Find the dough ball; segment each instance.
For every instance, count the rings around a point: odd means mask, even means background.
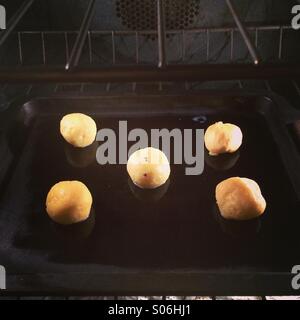
[[[48,194],[46,202],[46,209],[49,216],[52,220],[59,224],[65,225],[69,225],[81,222],[87,220],[90,214],[93,200],[91,194],[89,190],[83,183],[76,181],[64,181],[66,182],[61,182],[52,187],[52,188]]]
[[[169,178],[171,171],[169,162],[165,154],[161,151],[157,149],[153,148],[148,148],[139,150],[132,154],[128,161],[127,170],[134,184],[143,189],[155,189],[165,184]]]
[[[228,123],[224,124],[223,122],[218,122],[208,128],[205,134],[205,144],[211,156],[215,156],[220,154],[229,153],[233,153],[237,151],[241,147],[243,139],[243,135],[241,130],[238,126]]]
[[[62,135],[66,141],[75,147],[84,148],[92,144],[95,140],[97,132],[97,127],[95,121],[90,117],[86,115],[78,113],[73,113],[75,114],[70,114],[65,116],[61,121],[60,126],[60,130]]]
[[[249,220],[256,218],[260,216],[265,212],[266,206],[266,202],[262,195],[259,185],[255,181],[245,178],[237,178],[231,178],[224,181],[219,184],[216,189],[216,198],[219,209],[221,214],[225,219],[232,220],[236,220],[240,221]]]

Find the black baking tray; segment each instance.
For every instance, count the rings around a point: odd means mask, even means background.
[[[300,155],[289,133],[288,124],[300,118],[300,114],[295,111],[280,97],[260,92],[211,92],[197,94],[93,97],[44,97],[16,103],[1,115],[3,153],[12,155],[1,184],[0,213],[0,263],[7,269],[7,290],[1,294],[120,295],[270,295],[297,294],[292,288],[292,267],[300,263],[300,243],[299,239],[300,221]],[[244,144],[238,153],[216,159],[205,155],[205,172],[199,176],[185,176],[185,166],[173,165],[170,181],[162,188],[149,194],[136,189],[130,182],[124,165],[98,165],[95,160],[95,146],[80,153],[66,144],[59,133],[59,123],[62,116],[72,112],[83,112],[92,116],[99,127],[117,129],[119,120],[128,120],[128,130],[133,128],[204,129],[216,121],[227,121],[239,125],[244,133]],[[221,181],[232,176],[249,177],[259,183],[268,204],[265,215],[258,220],[242,223],[227,222],[221,218],[216,207],[214,194],[216,185]],[[46,195],[53,184],[64,180],[80,180],[88,186],[94,197],[93,211],[88,222],[69,228],[59,227],[50,221],[45,211]]]

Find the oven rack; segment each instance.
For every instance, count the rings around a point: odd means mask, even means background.
[[[95,11],[96,0],[89,0],[85,15],[79,30],[75,31],[15,31],[19,23],[30,8],[35,0],[26,0],[8,24],[7,29],[0,34],[0,60],[3,67],[0,68],[0,83],[13,82],[125,82],[164,81],[230,80],[247,79],[265,79],[284,78],[295,79],[299,77],[300,71],[299,64],[300,48],[297,44],[298,34],[290,25],[265,25],[247,26],[243,23],[237,10],[231,0],[226,0],[227,6],[235,24],[234,26],[218,28],[200,28],[184,30],[166,30],[164,0],[157,0],[157,30],[89,30]],[[287,38],[292,39],[293,48],[289,48]],[[222,44],[218,48],[217,42]],[[271,46],[273,50],[267,50]]]

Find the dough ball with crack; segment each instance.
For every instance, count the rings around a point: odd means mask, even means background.
[[[266,206],[266,201],[263,196],[260,188],[258,184],[254,181],[246,178],[241,178],[237,177],[235,178],[231,178],[224,181],[219,184],[216,189],[216,198],[220,213],[225,219],[232,220],[242,221],[254,219],[260,216],[265,212]]]

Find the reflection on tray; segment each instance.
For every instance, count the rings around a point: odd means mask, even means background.
[[[158,202],[164,197],[168,190],[170,185],[170,179],[162,186],[159,188],[152,190],[148,190],[142,189],[138,187],[134,184],[130,178],[128,180],[129,187],[135,197],[142,202],[149,203],[156,203]]]
[[[215,204],[213,208],[213,214],[216,221],[219,225],[224,233],[232,237],[246,240],[255,237],[260,231],[262,226],[261,221],[259,218],[247,221],[239,221],[227,220],[222,217],[219,211],[217,204]]]
[[[89,217],[86,221],[79,223],[73,225],[67,226],[60,225],[53,222],[52,225],[58,240],[63,242],[64,244],[69,243],[74,245],[74,241],[82,241],[88,239],[91,235],[94,229],[95,225],[95,212],[93,208],[92,207],[91,212]]]
[[[93,144],[85,148],[76,148],[71,145],[67,143],[65,143],[65,148],[64,146],[66,158],[70,165],[76,168],[85,168],[96,162],[96,155],[99,145],[97,141],[96,140]]]
[[[234,153],[230,154],[224,154],[216,156],[210,156],[207,150],[205,152],[205,160],[206,164],[210,166],[212,168],[219,171],[225,171],[229,170],[235,166],[238,161],[240,157],[240,152],[238,151]]]

